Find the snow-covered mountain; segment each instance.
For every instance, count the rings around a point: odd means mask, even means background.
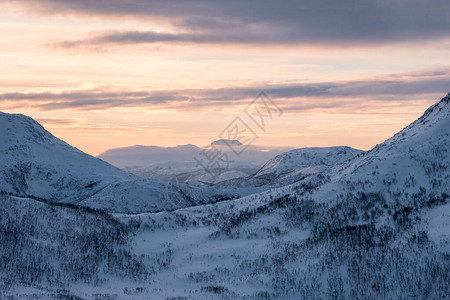
[[[296,149],[280,154],[266,162],[257,172],[245,178],[227,180],[219,182],[216,186],[265,187],[267,189],[279,186],[288,185],[312,175],[323,174],[328,174],[335,166],[343,163],[364,152],[363,151],[344,146],[337,146],[335,147],[320,147],[302,148]]]
[[[364,151],[342,146],[330,147],[321,148],[319,147],[295,149],[281,154],[270,160],[253,176],[256,178],[269,177],[273,178],[280,177],[285,177],[293,172],[314,173],[320,172],[337,164],[348,160],[363,152]]]
[[[450,141],[449,137],[450,131],[450,94],[428,109],[420,118],[386,141],[367,152],[360,155],[341,168],[337,168],[331,177],[331,181],[327,186],[327,192],[334,191],[344,194],[346,190],[359,191],[366,193],[381,193],[384,197],[405,205],[416,202],[420,198],[440,198],[444,194],[450,194],[450,177],[449,173],[450,167]]]
[[[86,154],[55,137],[31,118],[21,115],[0,113],[0,190],[16,196],[38,198],[46,201],[58,203],[69,203],[102,209],[112,212],[133,213],[166,210],[171,210],[196,204],[214,202],[218,199],[232,198],[232,194],[204,186],[201,187],[202,193],[197,192],[198,186],[194,188],[186,184],[180,184],[176,186],[165,181],[145,180],[117,168],[99,159]]]
[[[62,201],[75,202],[97,192],[101,189],[110,184],[123,181],[134,180],[134,176],[118,169],[99,159],[91,157],[57,138],[52,135],[31,118],[21,115],[0,113],[0,158],[1,174],[0,186],[2,190],[22,196],[29,195],[57,202]]]
[[[317,172],[292,184],[238,199],[155,213],[129,214],[108,214],[83,208],[59,206],[0,194],[0,232],[5,238],[0,253],[0,297],[22,297],[102,299],[424,299],[447,299],[450,294],[450,151],[450,94],[425,112],[421,118],[371,151],[359,154],[347,161],[329,166],[326,172]],[[262,171],[283,169],[281,160],[274,160]],[[51,262],[43,253],[49,253],[55,257]],[[37,215],[44,217],[44,223]]]

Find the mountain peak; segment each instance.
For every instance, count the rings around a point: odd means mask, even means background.
[[[447,134],[450,121],[450,93],[443,98],[439,101],[431,106],[424,112],[422,116],[389,139],[384,142],[373,149],[368,152],[370,152],[373,150],[379,150],[379,147],[383,145],[387,145],[403,140],[410,138],[417,138],[417,136],[423,134],[430,135],[433,131],[435,136],[439,136],[442,134]]]
[[[211,145],[220,146],[230,145],[237,146],[241,146],[243,145],[240,141],[236,140],[220,139],[211,143]]]
[[[450,93],[446,95],[446,96],[436,103],[428,108],[420,118],[415,122],[410,125],[411,126],[415,125],[415,124],[419,123],[423,124],[431,122],[434,123],[447,118],[450,114]]]
[[[422,117],[428,116],[429,115],[437,109],[440,111],[445,107],[447,107],[447,113],[450,109],[450,107],[448,107],[446,106],[450,104],[450,92],[438,102],[433,105],[427,109]]]
[[[0,112],[0,139],[2,142],[1,148],[7,147],[30,145],[30,143],[41,144],[45,144],[64,143],[56,138],[41,126],[38,122],[27,116],[20,114],[11,114]]]

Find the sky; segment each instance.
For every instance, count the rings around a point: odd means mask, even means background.
[[[361,0],[270,1],[266,0],[227,1],[180,0],[0,0],[0,111],[25,114],[34,118],[57,137],[90,154],[97,155],[108,149],[133,145],[173,146],[191,143],[201,146],[223,137],[238,122],[257,137],[251,142],[258,145],[299,147],[344,145],[367,150],[382,142],[419,117],[427,107],[439,100],[450,91],[450,2],[446,0]]]

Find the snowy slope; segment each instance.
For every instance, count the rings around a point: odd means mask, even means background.
[[[0,194],[0,234],[1,238],[0,255],[0,299],[8,298],[2,293],[7,292],[13,295],[12,299],[21,299],[21,294],[34,294],[33,299],[70,299],[70,291],[64,291],[64,287],[78,281],[84,281],[94,283],[123,277],[124,272],[137,278],[145,278],[147,272],[145,266],[141,265],[137,259],[131,255],[127,242],[127,237],[131,228],[119,222],[106,213],[89,209],[69,206],[44,203],[32,199],[13,197]],[[53,293],[40,284],[41,282],[50,285],[53,289]],[[22,287],[18,290],[14,287],[17,283]]]

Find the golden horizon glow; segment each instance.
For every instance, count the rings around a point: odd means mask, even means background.
[[[107,16],[91,14],[37,12],[22,5],[0,3],[0,111],[25,114],[34,118],[59,138],[92,155],[97,155],[108,149],[139,144],[144,145],[173,146],[187,144],[205,145],[214,140],[235,116],[242,114],[245,107],[259,91],[266,91],[284,111],[284,115],[269,124],[266,132],[261,133],[255,144],[296,147],[345,145],[366,150],[385,140],[420,116],[427,107],[438,100],[447,92],[443,87],[450,74],[450,39],[377,44],[346,45],[342,44],[269,44],[167,43],[106,44],[63,48],[60,42],[89,39],[105,32],[126,31],[177,33],[178,29],[163,18],[149,18],[132,16]],[[391,91],[385,92],[381,86],[397,81],[399,86],[432,86],[417,95]],[[331,85],[321,94],[320,87],[326,84]],[[150,93],[143,96],[129,95],[129,93]],[[93,105],[77,102],[93,100]],[[11,94],[18,94],[22,99],[14,98]],[[93,106],[102,101],[106,103],[101,106]],[[331,95],[327,89],[332,89],[335,94]],[[309,89],[316,91],[308,96]]]

